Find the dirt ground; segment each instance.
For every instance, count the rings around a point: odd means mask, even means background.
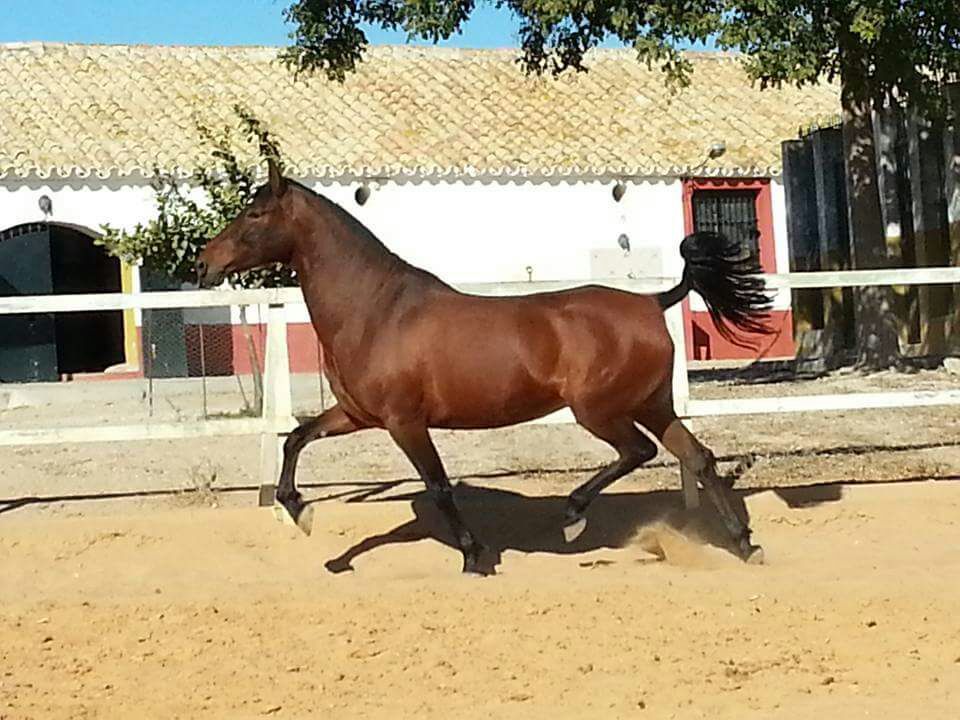
[[[565,495],[611,456],[606,448],[574,426],[526,426],[507,430],[436,434],[466,516],[499,563],[494,578],[462,577],[459,554],[399,453],[377,432],[313,444],[303,455],[300,477],[317,510],[310,538],[253,506],[257,444],[249,438],[0,449],[0,718],[253,718],[258,717],[415,718],[813,718],[834,717],[957,718],[960,697],[960,421],[954,408],[697,420],[695,430],[737,478],[738,496],[767,555],[765,566],[744,566],[727,552],[710,506],[688,513],[679,506],[677,467],[663,457],[614,486],[591,508],[587,530],[575,543],[565,544],[559,526]],[[787,385],[740,385],[731,377],[694,386],[695,397],[959,386],[956,377],[929,370],[915,375],[838,376]],[[0,412],[5,424],[64,409],[27,407]]]

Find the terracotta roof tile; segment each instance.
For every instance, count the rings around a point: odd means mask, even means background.
[[[638,62],[630,51],[606,50],[588,54],[589,72],[550,78],[526,77],[516,63],[516,51],[473,51],[427,48],[372,48],[359,71],[340,86],[319,76],[298,80],[276,59],[277,49],[253,48],[13,44],[0,46],[0,176],[108,176],[150,172],[154,166],[178,173],[190,172],[204,153],[197,130],[198,120],[212,127],[235,123],[231,107],[237,102],[251,109],[274,132],[294,175],[327,177],[423,175],[436,176],[505,175],[681,175],[697,167],[697,174],[776,175],[780,170],[780,140],[794,137],[800,124],[838,111],[838,89],[829,85],[761,91],[749,83],[736,56],[716,53],[690,54],[695,69],[692,86],[673,96],[664,88],[662,75]],[[710,144],[720,139],[728,145],[726,155],[700,168]]]

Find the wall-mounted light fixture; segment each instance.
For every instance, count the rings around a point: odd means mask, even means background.
[[[52,202],[49,196],[43,194],[38,201],[38,205],[46,220],[51,216],[53,211]]]
[[[689,168],[690,175],[702,169],[712,160],[720,159],[726,152],[726,145],[724,141],[719,140],[713,142],[707,149],[706,157],[697,165]]]
[[[626,191],[626,184],[622,181],[618,181],[614,186],[612,192],[613,197],[616,202],[620,202],[624,195]]]

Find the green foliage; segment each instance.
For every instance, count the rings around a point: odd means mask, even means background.
[[[264,161],[269,157],[281,162],[279,149],[268,131],[256,117],[242,107],[236,106],[237,126],[224,128],[217,133],[202,125],[197,130],[210,152],[210,161],[184,180],[157,170],[152,185],[156,195],[157,217],[128,231],[103,225],[103,236],[97,241],[111,254],[131,264],[141,262],[145,270],[152,275],[188,282],[195,281],[194,261],[201,248],[228,224],[250,201],[257,187],[257,178],[252,165],[241,162],[238,147]],[[243,287],[270,287],[295,284],[291,271],[277,266],[248,272],[231,278],[231,283]]]
[[[520,41],[524,52],[522,62],[527,71],[560,73],[568,69],[584,70],[582,60],[585,52],[609,37],[614,37],[633,47],[640,59],[660,66],[672,80],[681,84],[687,81],[690,65],[675,48],[680,40],[704,41],[717,30],[721,0],[490,0],[498,7],[507,7],[518,20]],[[298,71],[324,71],[329,78],[341,81],[354,70],[369,42],[361,24],[369,24],[388,29],[405,31],[409,37],[436,41],[449,38],[458,32],[475,7],[475,0],[297,0],[285,10],[285,18],[296,26],[291,35],[294,44],[283,53],[286,61]]]
[[[630,0],[488,0],[498,7],[508,8],[517,20],[524,67],[529,71],[559,73],[569,69],[583,70],[583,53],[610,37],[631,46],[648,65],[658,64],[673,82],[687,83],[690,67],[677,50],[678,44],[715,38],[720,47],[745,52],[748,70],[764,87],[790,83],[801,85],[842,77],[844,90],[852,98],[872,101],[895,93],[904,101],[934,109],[940,101],[942,83],[960,71],[960,2],[953,0]],[[363,24],[404,31],[411,37],[435,41],[455,35],[474,9],[476,0],[296,0],[285,10],[285,18],[294,25],[293,44],[285,53],[286,61],[299,71],[323,70],[330,78],[342,81],[361,59],[368,43]]]
[[[747,1],[726,1],[724,21],[719,37],[719,45],[740,50],[749,55],[748,70],[764,85],[796,84],[801,85],[824,79],[840,78],[846,98],[857,101],[875,102],[891,96],[932,113],[942,109],[943,85],[960,71],[960,4],[953,0],[862,0],[856,3],[818,0],[759,0]]]

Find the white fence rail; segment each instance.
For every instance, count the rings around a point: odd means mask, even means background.
[[[291,409],[290,379],[284,306],[304,303],[299,288],[249,290],[222,290],[0,297],[0,315],[108,310],[230,307],[238,304],[267,306],[267,336],[264,378],[264,400],[261,418],[229,418],[171,423],[167,422],[62,428],[0,428],[0,446],[110,441],[161,440],[220,436],[261,435],[260,476],[264,485],[272,485],[277,475],[283,436],[297,425]],[[847,410],[960,404],[960,391],[864,393],[714,400],[690,399],[682,313],[679,305],[667,311],[667,323],[675,344],[674,391],[677,414],[685,418],[726,415]],[[764,276],[770,289],[803,289],[866,286],[960,284],[960,268],[930,268],[777,274]],[[584,284],[585,280],[472,284],[458,288],[471,294],[499,296],[558,290]],[[604,285],[637,292],[654,293],[676,284],[677,278],[649,278],[600,282]],[[689,505],[698,503],[696,483],[684,476],[684,496]],[[573,420],[569,411],[561,411],[543,421],[560,422]]]

